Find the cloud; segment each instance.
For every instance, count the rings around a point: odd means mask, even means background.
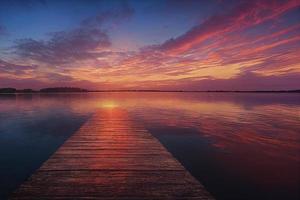
[[[178,88],[189,90],[280,90],[299,89],[300,86],[299,81],[300,77],[300,73],[290,73],[279,75],[263,76],[251,72],[241,73],[240,75],[230,79],[207,79],[199,80],[187,79],[183,81],[176,87],[176,83],[172,84],[174,88]]]
[[[44,80],[49,83],[49,82],[51,83],[52,82],[56,83],[63,82],[70,82],[74,81],[74,78],[71,76],[58,73],[51,72],[47,72],[37,76],[38,79]]]
[[[247,26],[256,25],[275,18],[287,11],[300,5],[300,2],[297,0],[283,1],[275,0],[269,0],[261,1],[256,0],[252,1],[244,1],[227,13],[212,16],[202,23],[194,27],[190,30],[184,34],[176,38],[170,39],[158,47],[162,50],[171,53],[180,53],[188,50],[194,46],[219,35],[235,31],[239,29],[247,27]]]
[[[48,70],[44,70],[35,65],[25,65],[15,64],[0,59],[0,87],[9,87],[26,88],[30,87],[31,88],[38,89],[42,87],[47,87],[51,85],[58,86],[62,85],[69,86],[74,84],[83,83],[82,81],[77,81],[71,76],[67,75],[63,73],[55,72],[56,71],[51,72]]]
[[[104,27],[107,24],[117,24],[131,17],[134,11],[125,1],[120,8],[100,13],[97,15],[83,20],[79,27],[69,31],[64,31],[51,33],[51,38],[47,41],[39,41],[28,38],[16,40],[16,43],[14,47],[16,54],[22,58],[53,65],[74,64],[74,62],[87,60],[91,59],[94,60],[104,55],[103,51],[108,52],[108,48],[112,45],[108,34]]]
[[[204,91],[211,90],[211,91],[218,90],[226,90],[230,91],[235,90],[251,91],[256,90],[294,90],[299,89],[300,85],[299,86],[300,73],[290,73],[279,75],[264,76],[250,72],[246,72],[248,73],[243,73],[233,78],[229,79],[221,79],[223,78],[216,79],[208,76],[204,79],[193,78],[189,78],[181,79],[180,81],[176,80],[159,80],[137,81],[133,82],[130,84],[124,84],[122,88],[131,89],[150,89],[173,90],[200,91]]]
[[[10,63],[0,59],[0,74],[5,74],[20,75],[24,74],[30,71],[30,72],[38,68],[34,65],[21,65]]]
[[[35,89],[39,89],[45,87],[47,84],[45,82],[31,78],[25,78],[19,79],[7,77],[1,77],[0,80],[0,86],[4,88],[7,87],[14,87],[20,89],[30,88]]]
[[[46,41],[39,41],[31,39],[24,39],[16,41],[15,51],[24,63],[30,67],[33,63],[39,66],[39,72],[35,69],[19,70],[25,75],[32,72],[31,76],[25,76],[26,80],[30,78],[40,80],[48,84],[82,84],[89,87],[107,89],[111,88],[118,89],[122,88],[131,89],[175,89],[198,90],[221,90],[292,89],[296,89],[300,87],[297,81],[300,71],[300,60],[298,55],[300,51],[300,24],[295,20],[291,20],[300,2],[296,1],[241,1],[229,10],[210,17],[182,35],[157,45],[147,46],[135,52],[116,52],[111,49],[111,40],[107,32],[109,28],[130,18],[135,11],[126,4],[118,8],[104,12],[86,19],[76,28],[72,30],[52,33],[50,39]],[[24,75],[16,77],[17,71],[22,67],[14,66],[14,71],[5,64],[1,73],[13,74],[17,80]]]
[[[280,18],[280,22],[276,21],[276,27],[271,23],[266,23],[272,19],[276,19],[284,13],[299,5],[298,1],[262,1],[252,2],[244,1],[227,13],[216,15],[209,18],[203,23],[179,37],[159,45],[148,46],[141,49],[133,55],[120,61],[117,69],[105,71],[101,71],[102,76],[113,82],[116,81],[130,82],[130,85],[137,85],[140,83],[150,87],[152,85],[169,86],[176,85],[178,88],[188,80],[192,82],[200,80],[225,80],[234,79],[242,74],[247,74],[247,76],[257,75],[261,78],[300,72],[299,64],[300,60],[297,56],[299,52],[299,36],[300,28],[299,24],[295,24],[285,25],[288,19]],[[251,29],[252,34],[245,34]],[[223,85],[219,85],[221,89]]]
[[[29,59],[49,64],[64,64],[72,62],[78,60],[91,59],[97,57],[97,53],[92,52],[98,50],[103,50],[111,45],[108,35],[99,28],[78,28],[71,31],[65,32],[57,32],[52,34],[52,38],[48,41],[38,41],[31,39],[21,39],[16,41],[15,53],[23,58]]]
[[[52,81],[42,80],[34,78],[25,78],[19,79],[7,77],[1,77],[0,80],[0,86],[3,87],[14,87],[20,89],[30,88],[38,90],[42,88],[51,87],[74,87],[91,88],[95,87],[95,83],[89,82],[91,81],[66,80],[57,78],[61,80],[56,81]]]

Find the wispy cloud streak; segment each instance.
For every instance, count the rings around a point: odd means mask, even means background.
[[[39,66],[35,69],[28,69],[26,78],[30,78],[30,70],[35,70],[36,74],[31,76],[46,84],[65,83],[86,86],[96,89],[184,89],[188,90],[225,89],[235,90],[273,89],[294,89],[300,87],[296,80],[300,77],[300,23],[295,18],[299,17],[300,0],[268,0],[260,1],[240,1],[233,5],[231,9],[226,9],[203,20],[181,35],[161,43],[144,47],[136,51],[126,51],[120,52],[114,51],[112,47],[114,43],[108,30],[118,31],[116,27],[130,18],[134,15],[134,10],[126,3],[114,10],[103,12],[85,19],[73,30],[52,33],[50,40],[42,41],[31,39],[22,39],[17,41],[14,49],[19,61],[23,61],[26,66]],[[0,73],[7,73],[14,74],[15,72],[4,67]],[[228,1],[221,1],[219,6],[224,6]]]

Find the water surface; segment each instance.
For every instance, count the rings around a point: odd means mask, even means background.
[[[0,198],[5,198],[32,173],[74,132],[98,109],[118,107],[128,110],[131,117],[151,132],[217,199],[299,199],[298,189],[300,185],[299,175],[300,161],[300,94],[270,93],[144,93],[84,93],[80,94],[64,94],[0,95]]]

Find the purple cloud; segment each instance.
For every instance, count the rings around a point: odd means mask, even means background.
[[[4,73],[16,75],[20,75],[26,73],[26,71],[30,70],[34,70],[38,67],[34,65],[21,65],[10,63],[0,59],[0,73]]]
[[[97,54],[91,51],[98,49],[105,49],[111,45],[108,35],[104,32],[98,28],[84,29],[86,28],[80,28],[67,32],[57,32],[52,34],[52,38],[48,41],[39,41],[31,39],[21,39],[16,41],[15,53],[23,58],[27,58],[41,62],[51,64],[62,64],[69,63],[76,60],[89,59],[97,57]]]
[[[114,24],[119,23],[124,20],[129,18],[134,13],[133,9],[128,6],[125,2],[120,8],[104,12],[92,17],[83,20],[78,28],[68,31],[64,31],[51,33],[51,38],[47,41],[38,41],[30,38],[17,40],[14,48],[16,54],[22,58],[29,59],[48,64],[56,65],[60,65],[88,59],[96,59],[97,57],[101,57],[103,51],[107,52],[107,50],[111,45],[110,39],[104,27],[105,23]]]
[[[189,90],[262,90],[260,89],[267,90],[283,90],[300,89],[300,82],[299,84],[300,77],[300,73],[292,73],[280,75],[268,76],[263,76],[250,72],[245,72],[234,78],[228,79],[212,79],[210,78],[201,80],[197,80],[187,79],[181,82],[180,85],[176,86],[176,83],[173,84],[176,89],[179,88]]]
[[[60,73],[48,73],[46,74],[45,74],[39,77],[40,78],[46,79],[47,81],[52,82],[70,82],[75,80],[71,77],[71,76],[59,74]]]
[[[0,82],[0,86],[4,88],[7,87],[14,87],[20,89],[30,88],[35,89],[39,89],[47,85],[45,82],[31,78],[17,79],[11,78],[1,77]]]

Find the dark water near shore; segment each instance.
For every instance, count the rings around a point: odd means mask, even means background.
[[[115,107],[125,108],[133,119],[142,124],[200,181],[218,199],[299,199],[300,175],[300,94],[274,93],[143,93],[83,93],[81,94],[64,94],[0,95],[0,199],[4,199],[21,183],[43,163],[65,140],[81,126],[97,109]]]

